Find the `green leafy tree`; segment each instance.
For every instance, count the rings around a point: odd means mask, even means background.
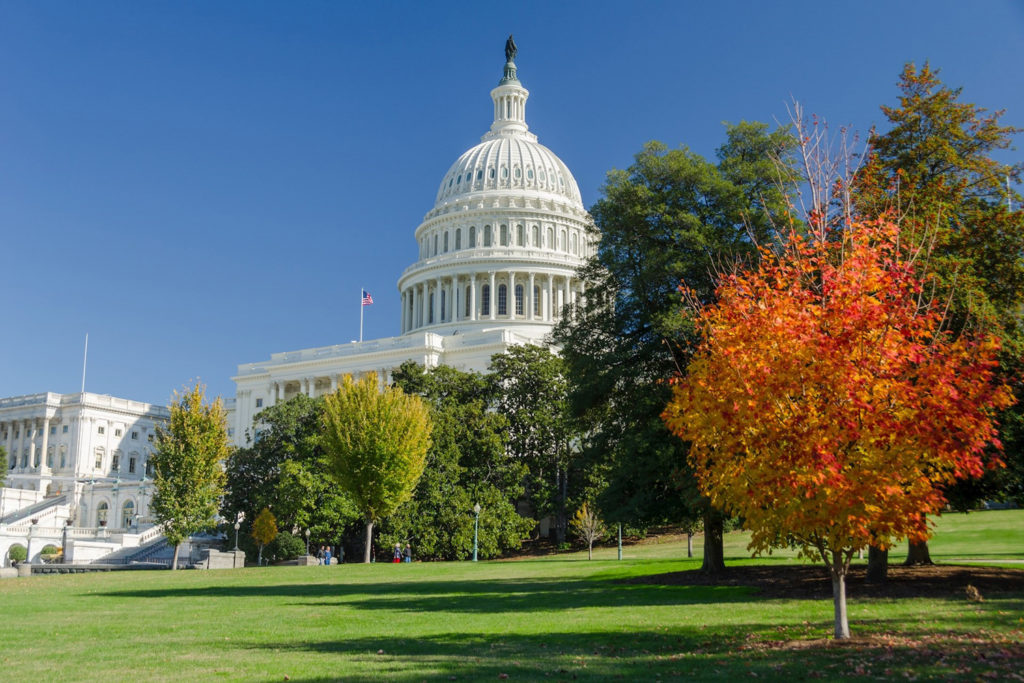
[[[422,474],[430,444],[431,425],[427,406],[420,397],[407,394],[397,387],[379,388],[376,373],[371,373],[358,381],[346,375],[336,393],[326,396],[324,403],[324,426],[323,441],[330,471],[358,509],[365,523],[364,563],[370,561],[373,526],[375,522],[392,514],[410,498]]]
[[[687,445],[671,435],[659,417],[671,394],[667,380],[687,365],[696,338],[689,318],[682,315],[678,285],[684,279],[703,300],[712,300],[715,273],[733,261],[756,258],[755,244],[775,240],[775,226],[787,220],[789,205],[784,190],[797,176],[790,159],[795,143],[785,129],[770,131],[764,123],[743,123],[727,126],[727,139],[713,163],[685,148],[670,150],[658,142],[648,143],[628,169],[610,171],[600,199],[591,209],[597,251],[580,272],[588,293],[576,315],[565,317],[554,333],[567,367],[570,411],[584,425],[583,456],[589,470],[602,472],[608,483],[596,501],[613,521],[644,525],[679,521],[700,513],[705,531],[704,570],[714,572],[723,569],[723,516],[700,497],[686,463]]]
[[[263,548],[269,543],[276,539],[278,535],[278,527],[275,517],[268,508],[264,507],[260,512],[252,524],[251,535],[253,539],[257,542],[259,546],[258,565],[262,565],[263,557]]]
[[[360,517],[351,500],[338,486],[331,474],[327,457],[322,446],[323,399],[300,395],[265,409],[254,417],[252,444],[235,452],[226,463],[227,491],[221,509],[223,518],[233,519],[238,511],[246,512],[249,518],[265,506],[273,509],[281,528],[297,527],[311,530],[311,538],[316,542],[334,542],[348,525]]]
[[[555,522],[556,537],[559,544],[565,541],[570,493],[570,477],[575,482],[572,469],[578,464],[580,437],[576,433],[568,412],[567,400],[568,384],[563,360],[546,348],[532,345],[515,346],[492,357],[489,377],[493,385],[495,411],[508,419],[508,455],[528,467],[527,492],[534,513],[538,519],[551,515]]]
[[[1022,130],[999,123],[1003,111],[991,112],[974,104],[961,101],[962,89],[943,85],[938,71],[926,63],[920,69],[908,63],[899,77],[899,106],[882,106],[890,128],[872,140],[872,154],[857,180],[856,205],[861,214],[872,216],[888,211],[898,218],[905,243],[927,243],[930,257],[918,261],[935,284],[935,298],[948,302],[947,325],[954,330],[993,330],[1004,342],[1000,365],[1003,376],[1012,382],[1018,402],[1002,414],[1001,438],[1008,467],[989,473],[982,480],[959,483],[946,492],[952,504],[965,510],[985,498],[1020,495],[1024,490],[1024,393],[1020,380],[1024,359],[1024,331],[1020,322],[1024,305],[1024,212],[1008,210],[1007,199],[1020,203],[1021,197],[1006,186],[1010,180],[1020,181],[1022,164],[1001,164],[993,155],[1010,148],[1013,136]],[[926,542],[911,545],[907,563],[931,563]],[[884,576],[884,554],[872,551],[872,575]]]
[[[577,511],[570,523],[572,529],[575,534],[582,542],[587,544],[588,550],[588,560],[592,560],[592,547],[594,543],[603,539],[607,534],[607,529],[596,510],[591,507],[588,503],[584,503]]]
[[[522,496],[526,467],[521,461],[507,456],[505,446],[509,421],[491,408],[491,386],[486,378],[475,372],[464,372],[445,366],[428,370],[409,360],[393,373],[394,383],[407,393],[420,395],[430,407],[432,429],[426,467],[411,500],[382,524],[381,541],[386,545],[413,543],[416,556],[423,559],[463,559],[471,553],[473,536],[473,505],[482,506],[479,540],[479,555],[484,558],[496,556],[519,547],[534,523],[517,512],[516,501]]]
[[[175,396],[171,403],[169,424],[157,428],[156,446],[152,456],[155,490],[151,503],[153,514],[163,526],[164,535],[175,549],[172,569],[176,569],[181,542],[197,531],[213,528],[225,480],[223,463],[230,453],[226,425],[226,417],[220,398],[205,404],[205,387],[197,384]]]

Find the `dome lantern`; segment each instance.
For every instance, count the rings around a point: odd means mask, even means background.
[[[529,133],[525,118],[525,107],[529,94],[517,78],[517,69],[514,60],[518,50],[510,34],[505,47],[506,61],[502,78],[490,94],[494,103],[494,121],[488,133],[483,136],[483,141],[500,136],[518,135],[536,140],[536,136]]]

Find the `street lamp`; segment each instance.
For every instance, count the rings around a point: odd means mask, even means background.
[[[306,547],[306,554],[308,557],[309,553],[309,546],[310,530],[308,527],[305,531]]]
[[[235,544],[234,551],[239,551],[238,542],[238,538],[240,526],[240,522],[236,521],[234,524],[235,536]]]
[[[475,514],[474,529],[473,556],[472,562],[477,562],[478,554],[478,538],[479,516],[481,509],[480,503],[476,503],[473,508]]]

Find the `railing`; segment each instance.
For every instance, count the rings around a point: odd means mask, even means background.
[[[7,524],[36,516],[44,512],[49,508],[54,508],[58,506],[67,504],[67,495],[64,494],[53,498],[49,498],[9,514],[0,519],[0,524]]]

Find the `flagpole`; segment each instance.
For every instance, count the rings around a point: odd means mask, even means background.
[[[363,311],[364,307],[363,302],[363,290],[361,287],[360,294],[360,327],[359,342],[361,343],[363,340]]]

